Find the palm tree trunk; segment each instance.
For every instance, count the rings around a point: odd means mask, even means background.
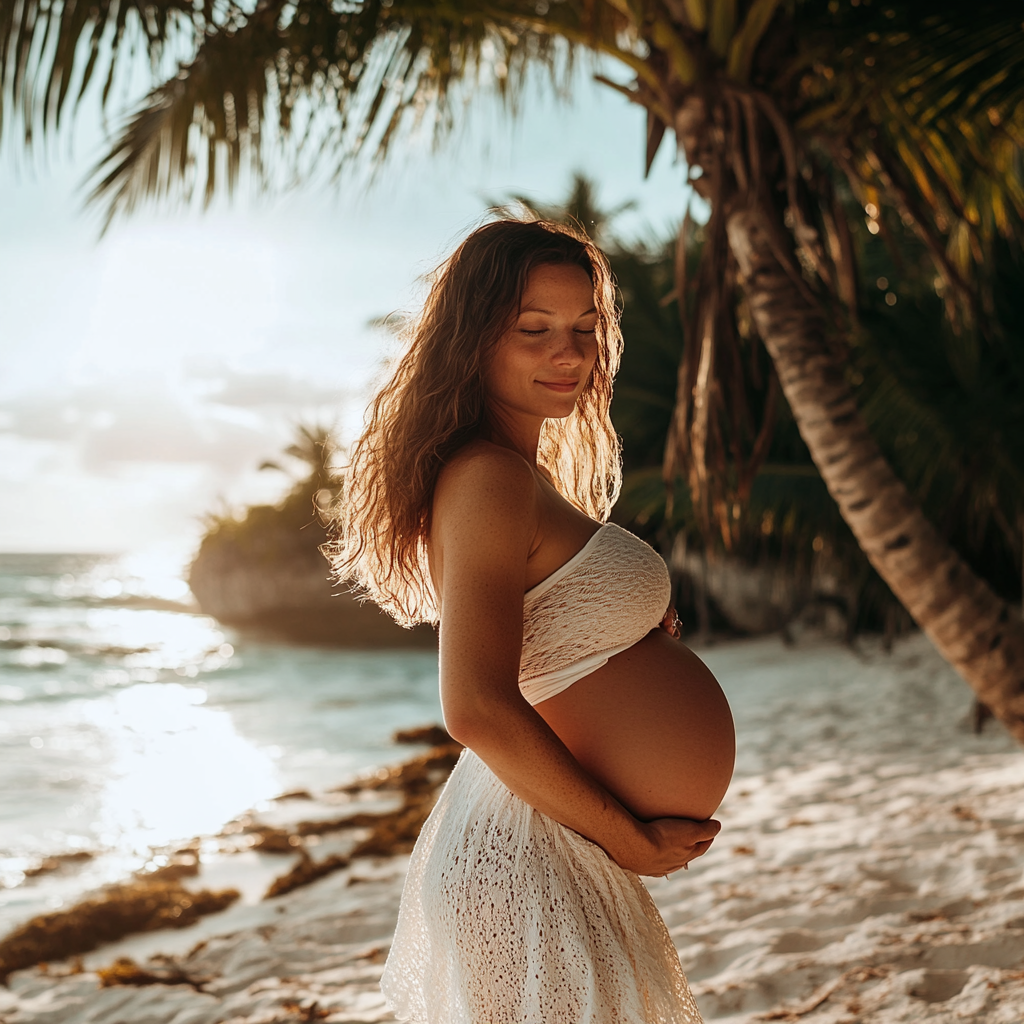
[[[764,212],[756,205],[739,205],[726,216],[729,243],[744,278],[744,288],[757,328],[773,360],[786,397],[808,449],[840,511],[869,560],[943,656],[957,669],[978,697],[1020,742],[1024,743],[1024,625],[938,533],[880,451],[857,408],[841,359],[828,346],[821,310],[810,301],[774,255]]]

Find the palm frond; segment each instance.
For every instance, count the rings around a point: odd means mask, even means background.
[[[1014,524],[1024,503],[1024,353],[1020,344],[1023,306],[1019,284],[1020,262],[1005,245],[997,246],[991,271],[996,280],[995,300],[1002,329],[993,336],[976,329],[955,332],[943,323],[943,313],[923,251],[914,253],[910,238],[899,240],[906,259],[901,273],[877,241],[864,247],[865,268],[885,286],[865,289],[861,327],[851,352],[860,403],[865,416],[890,461],[938,525],[958,535],[958,544],[969,558],[978,551],[983,537],[995,530],[1010,551],[1020,546],[1019,530]]]
[[[630,18],[613,2],[555,2],[544,15],[528,0],[498,0],[486,5],[464,0],[365,0],[333,4],[324,0],[260,0],[252,9],[206,0],[163,0],[139,5],[133,0],[102,0],[91,7],[71,0],[16,0],[0,5],[0,112],[22,110],[26,136],[56,131],[63,111],[80,96],[98,73],[107,75],[104,97],[132,49],[141,39],[155,69],[172,44],[193,50],[170,78],[155,85],[122,127],[109,154],[96,169],[91,198],[107,205],[108,217],[131,211],[144,197],[189,196],[201,186],[207,200],[223,186],[229,192],[244,169],[256,184],[267,184],[272,152],[278,165],[287,147],[287,166],[307,174],[328,155],[338,165],[364,151],[384,160],[400,130],[427,123],[435,138],[453,125],[456,94],[490,88],[513,108],[532,67],[545,68],[564,91],[577,49],[614,55],[654,88],[657,84]]]
[[[5,114],[17,113],[25,141],[30,145],[37,132],[44,135],[58,131],[64,111],[75,108],[98,71],[105,76],[102,98],[105,107],[120,68],[135,58],[137,46],[141,44],[154,68],[158,66],[168,44],[174,40],[194,41],[215,19],[212,0],[144,0],[96,0],[87,4],[68,0],[5,0],[0,9],[0,132],[6,127]],[[218,18],[227,25],[241,13],[230,3],[222,6]]]
[[[1018,4],[999,0],[976,9],[964,4],[907,2],[869,9],[843,8],[826,28],[824,19],[818,19],[819,37],[810,31],[802,59],[815,70],[803,82],[804,93],[816,98],[805,103],[796,126],[804,135],[824,142],[867,208],[891,205],[899,217],[914,228],[929,250],[948,287],[970,306],[973,278],[997,234],[1007,237],[1024,226],[1024,185],[1022,154],[1024,147],[1024,37]]]
[[[745,82],[749,79],[754,55],[779,5],[779,0],[755,0],[751,4],[740,28],[727,44],[722,44],[722,53],[728,53],[727,69],[730,76],[740,82]],[[710,41],[714,50],[713,40]]]
[[[245,161],[257,184],[265,184],[266,157],[288,139],[297,144],[292,154],[298,161],[318,151],[352,156],[371,146],[379,158],[385,155],[401,121],[433,115],[437,129],[445,125],[452,82],[491,72],[498,92],[516,90],[531,60],[552,59],[550,40],[502,35],[480,18],[465,18],[443,6],[388,4],[384,0],[337,7],[315,0],[294,2],[261,5],[239,25],[220,27],[204,37],[193,60],[180,68],[177,76],[154,89],[125,127],[99,172],[91,198],[105,202],[111,215],[129,211],[142,199],[183,189],[186,195],[201,180],[208,200],[222,183],[232,188]]]

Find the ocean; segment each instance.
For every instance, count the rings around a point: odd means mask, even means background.
[[[0,936],[35,914],[68,906],[94,887],[124,878],[150,860],[153,850],[216,832],[247,809],[273,816],[276,796],[301,789],[320,795],[359,774],[416,752],[391,743],[395,729],[441,722],[435,653],[418,651],[360,652],[260,643],[239,636],[196,611],[178,565],[143,556],[0,555]],[[920,634],[907,638],[886,654],[877,638],[863,637],[853,647],[797,626],[795,646],[770,637],[731,641],[697,649],[724,687],[737,722],[737,778],[799,771],[800,767],[926,761],[929,770],[960,765],[975,755],[1020,750],[994,722],[978,737],[969,731],[970,691]],[[48,872],[35,871],[48,858],[61,857]]]
[[[390,742],[395,729],[440,721],[436,655],[431,652],[354,652],[251,642],[195,611],[177,567],[138,557],[0,554],[0,936],[33,914],[65,906],[90,887],[123,878],[148,860],[152,848],[218,831],[230,819],[292,790],[322,790],[409,753]],[[82,851],[94,856],[74,869],[32,874],[44,859]]]

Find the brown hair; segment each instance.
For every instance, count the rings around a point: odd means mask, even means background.
[[[438,621],[438,608],[427,565],[426,547],[434,489],[441,470],[451,455],[480,434],[485,415],[484,371],[497,344],[516,319],[529,272],[540,265],[576,264],[586,270],[594,285],[599,353],[591,376],[569,417],[544,421],[537,458],[569,501],[596,520],[604,521],[617,496],[621,478],[618,440],[609,417],[613,379],[619,364],[621,341],[611,273],[606,257],[582,232],[556,223],[510,219],[491,222],[474,231],[435,272],[423,310],[407,332],[407,347],[371,404],[366,428],[351,452],[335,523],[336,539],[327,553],[339,578],[352,580],[402,625]]]

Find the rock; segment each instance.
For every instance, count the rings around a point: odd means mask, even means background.
[[[445,728],[439,725],[431,725],[395,731],[392,737],[393,742],[397,744],[425,744],[431,746],[449,745],[455,742]]]
[[[295,642],[357,648],[436,648],[436,634],[430,626],[403,629],[371,602],[358,600],[331,579],[329,564],[318,548],[328,540],[325,528],[314,518],[312,509],[297,516],[294,508],[262,506],[250,509],[244,521],[222,524],[207,533],[189,569],[188,582],[203,612],[245,633]]]

